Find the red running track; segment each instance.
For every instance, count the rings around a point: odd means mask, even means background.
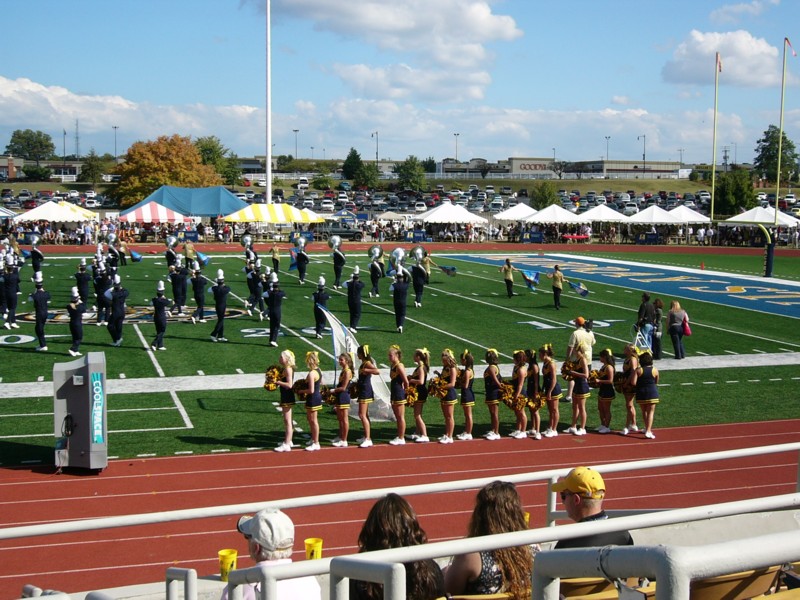
[[[726,450],[800,441],[800,419],[792,420],[656,430],[657,440],[647,441],[637,434],[626,438],[616,435],[561,436],[543,441],[505,439],[491,443],[482,439],[445,446],[435,443],[394,447],[382,444],[367,450],[326,448],[314,454],[297,450],[285,455],[268,451],[184,457],[112,461],[100,475],[59,474],[21,468],[0,470],[0,525],[6,527],[110,516],[264,501],[310,495],[503,475],[582,464],[598,464]],[[24,583],[69,593],[163,580],[167,566],[195,568],[201,576],[216,572],[218,549],[233,547],[246,554],[246,545],[235,529],[236,516],[230,517],[0,541],[0,598],[18,598]],[[731,461],[683,466],[649,472],[614,473],[606,477],[609,508],[675,508],[796,492],[798,455],[787,453]],[[342,505],[289,510],[296,525],[297,549],[305,537],[323,537],[326,557],[354,552],[360,527],[373,500]],[[475,493],[468,491],[410,497],[432,542],[463,536]],[[518,486],[533,526],[542,526],[545,518],[545,484],[537,483]],[[247,557],[239,565],[250,566]]]

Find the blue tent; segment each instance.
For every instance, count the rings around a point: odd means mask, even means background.
[[[211,217],[224,216],[240,210],[249,205],[221,186],[202,188],[183,188],[164,185],[140,202],[122,211],[119,215],[124,215],[150,202],[155,202],[186,216]]]

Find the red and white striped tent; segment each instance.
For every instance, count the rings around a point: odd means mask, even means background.
[[[192,219],[153,201],[120,214],[119,220],[125,222],[156,223],[178,223],[191,221]]]

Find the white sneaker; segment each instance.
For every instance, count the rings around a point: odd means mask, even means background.
[[[278,347],[278,345],[277,341],[272,341],[271,343],[270,341],[270,346],[274,347]]]
[[[196,325],[197,321],[195,317],[196,316],[191,316],[191,321],[193,325]]]
[[[483,434],[482,433],[482,437],[487,438],[494,433],[491,431],[492,430],[488,431]]]
[[[210,336],[211,341],[214,342],[218,342],[218,338],[214,336]]]
[[[404,327],[400,326],[397,329],[398,333],[402,334],[403,332],[403,328]]]
[[[167,347],[162,346],[158,347],[158,350],[163,351],[167,350],[166,349],[166,348]]]
[[[646,438],[651,439],[655,439],[656,436],[651,432],[646,432],[645,435]]]
[[[259,321],[262,322],[263,322],[264,318],[264,316],[262,312],[259,312]]]
[[[15,322],[11,324],[11,327],[15,329],[19,329],[21,327]]]
[[[587,433],[585,428],[578,428],[576,432],[576,435],[581,436],[585,436],[586,434]]]
[[[217,341],[222,342],[226,342],[228,341],[227,338],[221,337],[217,338]]]
[[[542,436],[542,435],[539,431],[535,431],[535,430],[531,432],[531,437],[536,440],[541,440]]]
[[[321,449],[321,447],[319,443],[312,443],[305,448],[306,451],[317,451]]]
[[[456,436],[458,440],[465,441],[471,441],[473,438],[472,434],[464,432]]]
[[[576,427],[572,426],[565,431],[565,433],[570,433],[574,435],[579,435],[578,430]]]
[[[364,439],[359,445],[360,448],[368,448],[373,446],[373,443],[371,439]]]
[[[620,435],[627,436],[629,432],[629,428],[627,426],[620,431]]]
[[[10,330],[11,328],[11,324],[7,322],[5,323],[4,324],[4,328]],[[98,324],[99,326],[99,323]]]
[[[48,349],[48,347],[46,346],[36,347],[36,351],[47,351]]]
[[[341,448],[346,447],[348,446],[348,442],[344,440],[340,440],[332,444],[334,447],[338,447]]]
[[[203,318],[202,318],[197,321],[200,323],[207,323],[207,320]]]
[[[444,444],[451,444],[453,443],[453,439],[449,436],[444,435],[446,436],[442,436],[439,440],[439,443]]]
[[[638,432],[639,430],[638,426],[634,424],[632,426],[631,424],[630,428],[629,428],[631,432]]]
[[[249,309],[247,309],[246,312],[248,316],[252,316],[252,311]]]
[[[515,439],[526,439],[527,437],[526,433],[523,431],[517,430],[508,435]]]
[[[415,443],[426,443],[430,441],[428,436],[417,436],[413,439]]]
[[[552,429],[549,429],[544,432],[543,436],[547,438],[551,438],[559,436],[557,431]]]
[[[366,440],[367,439],[363,436],[359,438],[355,441],[356,444],[360,444]]]
[[[390,441],[389,444],[394,446],[403,445],[406,443],[404,439],[399,437],[396,437]]]
[[[494,441],[502,439],[500,435],[499,434],[492,431],[490,431],[488,435],[487,434],[486,439],[490,441]]]
[[[274,449],[275,452],[290,452],[292,447],[284,442],[275,448]]]
[[[601,426],[597,428],[597,432],[601,434],[607,434],[611,432],[611,430],[608,426],[601,425]]]
[[[70,349],[69,348],[68,352],[70,355],[74,357],[78,355],[76,352]]]

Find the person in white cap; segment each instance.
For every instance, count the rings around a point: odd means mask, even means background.
[[[248,553],[254,562],[264,565],[275,565],[290,564],[294,545],[295,529],[292,520],[282,511],[269,507],[252,516],[243,516],[238,520],[237,529],[245,538],[248,544]],[[315,577],[308,576],[277,581],[277,599],[282,600],[318,600],[321,596],[321,589]],[[260,597],[259,584],[243,585],[243,600],[254,600]],[[227,600],[228,592],[227,587],[222,594],[222,600]]]
[[[325,291],[325,278],[320,275],[318,282],[318,290],[312,294],[313,306],[315,321],[315,333],[317,339],[321,339],[323,330],[325,326],[326,320],[325,314],[322,308],[327,308],[327,302],[330,298],[329,294]]]
[[[3,277],[4,281],[4,294],[6,314],[5,313],[6,321],[4,325],[5,329],[17,329],[20,327],[16,321],[16,313],[18,301],[17,290],[19,283],[19,274],[15,262],[13,253],[8,252],[6,256],[5,269]]]
[[[48,349],[46,342],[45,331],[45,326],[48,315],[48,306],[51,296],[49,292],[44,289],[42,271],[37,271],[34,276],[35,290],[29,297],[34,307],[35,319],[35,333],[39,344],[35,351],[47,351]]]
[[[206,322],[205,315],[205,287],[206,279],[202,273],[199,262],[195,261],[193,265],[193,274],[191,280],[194,298],[196,305],[196,309],[192,315],[191,318],[193,324]]]
[[[88,303],[89,291],[89,285],[92,280],[91,275],[86,270],[86,259],[82,257],[80,263],[78,266],[78,270],[74,275],[79,295],[82,302],[84,304]]]
[[[218,268],[217,275],[216,285],[212,286],[211,290],[215,301],[215,309],[217,321],[211,335],[212,342],[228,342],[224,335],[224,320],[227,307],[227,297],[230,292],[230,288],[225,283],[224,271]]]
[[[352,333],[356,333],[360,322],[362,306],[361,294],[365,285],[360,279],[360,270],[358,266],[355,266],[351,280],[344,283],[347,289],[348,303],[350,322],[349,329]]]
[[[107,326],[112,339],[112,344],[115,348],[121,346],[122,342],[123,325],[126,309],[126,300],[129,294],[128,290],[122,287],[120,275],[116,274],[113,279],[113,288],[106,291],[105,296],[110,302],[111,308],[111,312]]]
[[[269,291],[263,294],[267,299],[267,308],[270,326],[270,345],[274,347],[278,346],[277,339],[280,331],[282,316],[282,302],[286,295],[280,288],[280,285],[277,277],[277,273],[273,272],[271,275],[271,283]]]
[[[171,283],[174,303],[174,309],[178,316],[185,316],[183,310],[186,303],[187,289],[187,283],[189,272],[187,268],[183,266],[181,256],[177,256],[175,264],[168,269],[169,273],[168,277]]]
[[[96,324],[98,326],[106,325],[110,319],[110,302],[105,293],[112,287],[112,280],[106,270],[104,262],[99,262],[96,266],[93,283],[96,299],[96,309],[97,313]]]
[[[165,287],[164,282],[160,280],[157,284],[157,295],[152,300],[152,304],[154,308],[153,320],[155,325],[156,336],[151,346],[151,350],[167,350],[164,346],[164,335],[166,331],[167,323],[167,310],[171,303],[169,299],[165,297],[164,292]]]
[[[69,326],[72,339],[72,344],[69,350],[69,354],[74,357],[83,355],[79,351],[83,336],[83,326],[82,319],[86,309],[85,303],[81,300],[78,286],[72,288],[71,293],[71,299],[67,307],[67,311],[69,318]]]
[[[335,279],[333,286],[334,289],[339,289],[341,286],[341,279],[344,266],[346,263],[346,255],[341,251],[340,246],[336,246],[333,250],[332,254],[333,262],[333,267]]]

